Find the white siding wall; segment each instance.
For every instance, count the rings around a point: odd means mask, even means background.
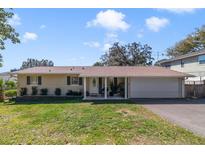
[[[174,78],[129,78],[128,86],[129,97],[132,98],[180,98],[183,96],[182,93],[183,89],[182,88],[182,79]]]
[[[37,86],[38,90],[39,94],[40,93],[40,89],[45,88],[49,89],[48,90],[48,95],[55,95],[55,93],[54,93],[56,88],[60,88],[61,90],[61,94],[65,96],[68,90],[78,91],[82,91],[83,93],[83,86],[81,85],[67,85],[67,76],[69,75],[39,75],[37,76],[42,76],[42,85],[27,85],[27,76],[31,76],[29,75],[18,75],[18,88],[17,86],[18,93],[19,95],[20,88],[27,88],[28,92],[27,90],[28,95],[30,95],[32,91],[32,86]],[[77,76],[76,74],[75,76]]]
[[[170,68],[171,70],[175,70],[181,72],[187,73],[197,76],[201,76],[205,77],[205,64],[199,64],[198,60],[198,56],[194,57],[188,58],[182,60],[184,63],[184,67],[181,67],[181,60],[178,60],[170,63],[171,67]]]

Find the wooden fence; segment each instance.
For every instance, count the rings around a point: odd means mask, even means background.
[[[185,96],[188,97],[205,97],[205,81],[188,81],[190,82],[185,82]]]

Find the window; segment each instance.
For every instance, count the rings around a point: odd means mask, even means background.
[[[71,80],[69,75],[67,78],[67,85],[70,85],[71,84],[70,81]]]
[[[83,85],[83,81],[81,77],[77,77],[67,76],[67,85]]]
[[[184,67],[184,63],[181,59],[181,67]]]
[[[36,84],[41,85],[42,83],[42,77],[40,76],[27,76],[27,85],[38,85]]]
[[[27,76],[27,85],[30,85],[31,81],[31,80],[30,76]]]
[[[198,57],[199,64],[205,64],[205,55],[202,55]]]
[[[79,79],[79,85],[83,85],[83,81],[81,76]]]
[[[77,77],[71,77],[71,84],[75,84],[73,85],[79,84],[79,78]]]
[[[92,83],[93,81],[93,87],[96,87],[96,79],[94,77]]]
[[[37,84],[37,77],[35,76],[30,76],[30,84],[35,85],[33,84]]]
[[[38,76],[38,85],[41,85],[42,83],[42,77],[40,76]]]
[[[170,68],[172,66],[170,64],[166,64],[165,66],[166,68]]]

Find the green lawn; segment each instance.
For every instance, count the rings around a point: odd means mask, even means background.
[[[68,101],[44,103],[40,102],[19,104],[0,104],[0,144],[205,144],[205,138],[201,138],[186,130],[170,123],[156,115],[139,105],[133,104],[129,102],[82,102],[79,100],[68,100]]]

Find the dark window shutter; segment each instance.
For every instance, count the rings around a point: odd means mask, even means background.
[[[114,78],[114,86],[117,86],[117,78]]]
[[[79,85],[82,85],[83,84],[82,77],[80,77],[79,80]]]
[[[30,76],[27,76],[27,85],[30,85]]]
[[[70,85],[70,76],[67,76],[67,85]]]
[[[42,83],[42,77],[40,76],[38,76],[38,85],[41,85]]]

